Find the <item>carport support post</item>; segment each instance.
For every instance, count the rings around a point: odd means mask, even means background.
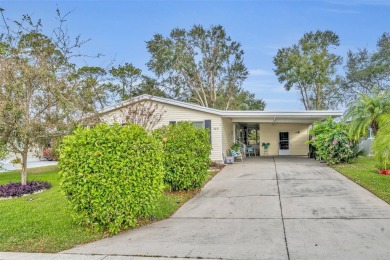
[[[237,124],[233,123],[233,143],[235,143],[236,139],[236,125]]]

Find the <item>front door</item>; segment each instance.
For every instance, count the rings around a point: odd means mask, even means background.
[[[279,155],[290,155],[289,142],[289,132],[279,132]]]

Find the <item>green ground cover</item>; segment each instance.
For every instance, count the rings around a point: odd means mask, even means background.
[[[52,188],[43,192],[39,193],[11,199],[0,200],[0,251],[29,252],[58,252],[73,247],[77,245],[97,240],[108,236],[108,233],[89,231],[74,222],[64,196],[60,191],[58,169],[56,166],[50,166],[29,170],[29,181],[34,180],[48,181],[52,184]],[[194,195],[197,191],[190,191],[186,192],[167,192],[161,197],[158,205],[151,219],[143,219],[138,221],[138,226],[144,225],[166,218],[172,214],[185,202]],[[7,173],[0,173],[0,184],[5,184],[11,181],[16,182],[20,181],[20,172],[9,172]]]
[[[368,190],[388,203],[390,203],[390,176],[387,176],[379,174],[378,173],[377,161],[372,157],[360,157],[350,163],[341,164],[330,166],[333,168],[355,182]]]

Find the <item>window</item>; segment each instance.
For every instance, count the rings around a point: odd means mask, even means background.
[[[247,129],[248,133],[248,145],[259,145],[260,141],[259,138],[260,134],[259,133],[259,129],[257,128],[249,128]]]
[[[197,128],[205,128],[205,121],[192,121],[193,126]]]
[[[208,129],[210,134],[210,140],[209,138],[210,144],[212,140],[211,125],[211,120],[205,120],[203,121],[187,121],[191,123],[192,123],[195,128]],[[176,121],[169,121],[169,124],[174,125],[176,124]]]

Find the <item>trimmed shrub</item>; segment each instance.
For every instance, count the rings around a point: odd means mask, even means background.
[[[209,156],[211,149],[211,145],[209,139],[209,133],[208,129],[195,128],[190,122],[179,122],[176,124],[163,127],[154,131],[154,135],[161,139],[163,141],[164,151],[164,170],[165,168],[164,182],[170,185],[173,190],[187,190],[201,187],[203,184],[208,173],[208,169],[210,162]]]
[[[313,128],[310,130],[310,134],[314,135],[313,139],[309,143],[314,146],[316,150],[317,159],[324,160],[331,164],[336,164],[342,162],[347,162],[354,157],[354,144],[349,140],[347,132],[347,126],[343,123],[336,123],[332,118],[328,118],[328,119],[322,122],[317,122],[313,124]]]
[[[20,184],[22,183],[17,183],[11,182],[7,184],[3,185],[0,185],[0,197],[19,197],[28,194],[32,194],[32,193],[51,188],[51,184],[47,182],[37,181],[30,181],[25,185]]]
[[[63,138],[60,150],[60,167],[61,185],[71,206],[74,210],[76,219],[82,224],[90,226],[96,230],[107,230],[111,233],[117,234],[120,230],[135,226],[137,218],[148,216],[156,204],[158,197],[162,194],[163,182],[162,144],[140,126],[134,125],[121,126],[117,124],[112,125],[100,124],[91,129],[81,128],[76,129],[73,134]]]

